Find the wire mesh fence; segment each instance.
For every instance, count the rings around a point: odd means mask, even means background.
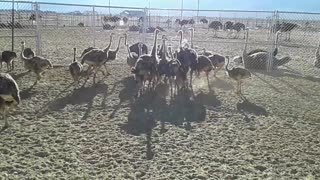
[[[35,22],[36,12],[33,3],[16,3],[12,4],[11,2],[0,2],[0,42],[2,50],[11,50],[13,46],[14,51],[20,50],[20,43],[24,40],[28,41],[28,46],[35,49],[36,47],[36,41],[35,41],[37,25],[36,20]],[[14,40],[12,43],[12,34],[14,34]],[[14,11],[11,11],[13,7]]]
[[[204,47],[209,50],[219,52],[223,47],[223,43],[234,48],[228,52],[232,55],[242,55],[244,44],[245,29],[249,29],[248,52],[254,48],[262,49],[271,53],[275,50],[276,31],[282,32],[279,38],[279,46],[307,48],[313,49],[316,47],[319,36],[320,14],[316,13],[285,12],[277,11],[240,11],[185,9],[160,9],[148,7],[148,3],[144,1],[146,8],[141,8],[110,6],[102,6],[74,4],[40,3],[17,1],[12,5],[12,2],[6,1],[0,1],[1,8],[0,13],[0,42],[3,49],[9,49],[14,43],[14,50],[19,50],[19,45],[22,40],[27,42],[27,47],[36,48],[38,53],[52,58],[62,59],[66,56],[70,57],[72,52],[72,47],[77,47],[80,51],[90,46],[97,47],[105,47],[109,39],[110,32],[121,33],[127,32],[133,37],[134,41],[142,41],[150,45],[153,39],[152,34],[155,28],[161,29],[167,33],[170,38],[170,44],[177,45],[178,42],[177,31],[182,29],[186,32],[184,37],[187,42],[189,39],[188,28],[194,28],[195,32],[194,43],[199,51]],[[14,30],[14,41],[11,43],[12,33],[12,22]],[[12,12],[14,15],[14,23],[12,20]],[[177,2],[175,6],[180,5]]]

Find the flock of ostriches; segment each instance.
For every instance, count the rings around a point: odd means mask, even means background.
[[[290,61],[290,57],[277,58],[278,49],[277,44],[280,32],[277,32],[276,45],[273,54],[261,49],[256,49],[250,52],[247,52],[249,30],[246,28],[244,48],[242,56],[235,56],[232,61],[243,63],[244,68],[236,68],[228,69],[229,60],[229,56],[224,56],[203,50],[204,51],[198,53],[193,47],[194,28],[190,28],[190,44],[186,43],[182,45],[183,35],[183,30],[178,31],[179,39],[179,47],[174,50],[172,46],[166,44],[167,39],[166,35],[162,35],[162,44],[157,46],[157,38],[160,31],[157,28],[154,33],[154,37],[153,46],[150,53],[148,53],[148,47],[144,44],[140,42],[134,44],[130,46],[127,42],[128,38],[126,32],[123,36],[119,36],[118,44],[116,50],[110,50],[113,39],[114,33],[110,34],[110,41],[108,45],[105,49],[101,49],[90,47],[84,50],[80,57],[80,63],[76,59],[76,48],[74,48],[74,56],[73,61],[69,66],[69,71],[77,88],[80,78],[86,78],[86,82],[92,74],[93,76],[93,84],[95,84],[95,79],[98,72],[106,73],[101,68],[105,68],[107,75],[109,75],[106,62],[111,61],[116,59],[122,38],[124,39],[127,52],[127,61],[136,82],[136,97],[140,97],[148,90],[154,90],[158,83],[169,83],[171,97],[181,92],[190,88],[192,91],[192,77],[194,73],[199,77],[200,73],[204,71],[209,86],[209,73],[213,71],[215,77],[217,71],[225,66],[226,72],[230,78],[234,79],[237,83],[237,94],[241,94],[241,84],[244,79],[251,77],[251,73],[246,69],[265,69],[267,65],[268,59],[273,58],[272,68],[276,68]],[[19,88],[16,82],[9,73],[0,73],[0,110],[5,122],[4,128],[10,127],[7,120],[7,114],[11,108],[16,107],[20,102]],[[22,47],[20,55],[22,61],[25,69],[36,74],[35,86],[46,70],[53,67],[52,63],[48,60],[35,54],[30,48],[25,48],[25,43],[21,42]],[[16,53],[11,51],[3,51],[0,60],[2,69],[2,62],[6,62],[8,71],[14,70],[13,60],[17,57]],[[319,55],[320,43],[316,52],[316,59],[313,65],[320,69],[320,53]],[[88,69],[84,69],[84,64],[88,65]],[[187,79],[188,73],[190,77]]]

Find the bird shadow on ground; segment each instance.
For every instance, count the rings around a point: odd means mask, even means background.
[[[153,159],[153,154],[151,146],[151,137],[153,129],[157,126],[157,121],[161,122],[160,123],[160,133],[166,133],[165,124],[166,122],[176,126],[180,126],[184,123],[187,123],[183,126],[187,131],[192,129],[190,122],[201,122],[205,120],[206,114],[206,106],[221,106],[221,101],[217,100],[215,95],[211,94],[207,94],[201,93],[193,97],[192,91],[188,90],[182,91],[177,95],[168,103],[166,98],[169,93],[168,85],[164,84],[160,84],[152,91],[148,91],[144,94],[135,100],[131,102],[130,106],[131,110],[128,115],[128,121],[124,124],[120,128],[129,134],[136,135],[146,134],[147,140],[147,159]],[[125,95],[126,98],[122,97],[122,98],[127,99],[132,97]]]
[[[36,91],[32,91],[33,87],[33,86],[30,87],[26,89],[22,89],[24,90],[20,91],[20,96],[21,100],[24,100],[29,98],[35,95],[36,94],[38,93]]]
[[[285,68],[287,69],[278,69],[271,71],[273,72],[268,72],[264,70],[251,70],[249,71],[253,72],[270,76],[275,77],[289,77],[297,79],[302,79],[307,80],[313,82],[320,82],[320,78],[315,77],[311,76],[305,76],[298,72],[290,68]]]
[[[245,117],[245,119],[247,122],[251,120],[250,119],[247,114],[254,114],[256,116],[266,116],[266,118],[269,114],[264,107],[259,106],[251,102],[246,98],[242,96],[243,97],[241,97],[243,101],[236,104],[237,110],[242,113]]]
[[[272,89],[278,93],[282,93],[283,92],[278,89],[280,88],[275,87],[272,83],[259,76],[254,72],[251,72],[252,74],[263,82],[265,83]]]
[[[69,104],[75,105],[76,104],[88,104],[87,110],[86,111],[82,119],[87,119],[92,107],[94,97],[98,94],[102,94],[108,90],[108,86],[105,84],[96,84],[96,85],[89,87],[82,87],[78,89],[76,89],[70,94],[66,96],[61,98],[55,99],[48,104],[48,110],[57,111],[58,111],[64,108]]]
[[[24,72],[17,74],[11,74],[11,75],[13,78],[14,79],[17,81],[18,80],[31,72],[27,71],[25,72]]]
[[[124,86],[120,92],[119,95],[119,103],[115,106],[113,111],[112,112],[109,116],[110,118],[114,118],[114,116],[116,113],[120,108],[123,103],[124,102],[130,100],[128,101],[132,101],[132,99],[134,96],[136,91],[135,90],[135,81],[133,76],[129,76],[122,79],[119,83],[120,84],[122,84]]]
[[[211,80],[210,83],[210,87],[213,88],[213,87],[218,89],[227,90],[233,90],[234,88],[234,86],[230,83],[224,80],[217,77],[215,78],[213,79],[215,80]]]
[[[153,100],[155,93],[150,91],[147,91],[143,96],[132,103],[130,107],[131,107],[131,111],[128,115],[128,122],[121,126],[122,131],[123,129],[127,134],[137,135],[146,134],[146,158],[149,160],[153,159],[154,154],[152,150],[152,131],[154,127],[156,127],[155,115],[152,108],[151,104]]]

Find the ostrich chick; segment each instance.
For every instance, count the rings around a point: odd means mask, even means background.
[[[251,73],[246,69],[242,68],[232,68],[230,71],[228,68],[229,60],[229,56],[226,56],[227,62],[226,67],[225,65],[225,70],[226,70],[230,78],[231,78],[237,81],[237,89],[236,93],[239,94],[237,93],[241,94],[241,85],[243,80],[247,78],[251,77]]]
[[[9,127],[9,124],[7,118],[7,113],[10,109],[11,108],[19,104],[20,103],[20,99],[19,90],[18,86],[16,82],[12,77],[12,76],[6,73],[0,73],[0,111],[2,115],[5,122],[5,124],[3,128],[4,129]]]

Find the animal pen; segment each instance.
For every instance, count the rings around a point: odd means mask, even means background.
[[[18,74],[14,76],[22,90],[23,107],[16,114],[15,124],[23,124],[9,133],[18,141],[0,131],[0,178],[4,174],[34,178],[45,177],[45,172],[39,172],[34,166],[33,162],[42,163],[38,158],[49,157],[59,154],[51,161],[56,171],[45,169],[56,177],[65,176],[66,180],[75,177],[122,179],[143,176],[147,179],[173,179],[177,177],[184,179],[207,179],[211,178],[230,179],[235,178],[246,179],[263,178],[280,179],[284,177],[300,179],[309,176],[320,179],[320,175],[319,134],[320,121],[319,69],[314,67],[313,63],[320,38],[320,13],[276,11],[252,11],[142,8],[54,3],[18,1],[4,1],[0,0],[0,51],[12,49],[20,55],[22,41],[26,41],[26,46],[36,50],[36,54],[50,59],[53,63],[64,67],[50,70],[46,76],[48,83],[40,84],[37,90],[30,89],[28,80]],[[85,87],[84,90],[72,91],[68,83],[71,79],[66,68],[72,62],[74,46],[78,49],[77,58],[83,50],[89,47],[104,48],[109,42],[109,37],[112,32],[119,36],[127,32],[129,45],[141,41],[151,49],[153,41],[153,32],[155,28],[162,29],[167,38],[168,46],[177,49],[180,40],[177,32],[181,29],[184,33],[183,43],[191,46],[189,28],[194,28],[193,48],[198,52],[209,51],[230,57],[243,56],[246,39],[248,51],[255,49],[261,49],[268,53],[270,58],[253,65],[263,68],[250,70],[253,76],[245,82],[245,99],[238,103],[239,97],[232,93],[234,89],[233,81],[226,78],[222,71],[210,79],[214,93],[208,92],[206,83],[200,78],[195,80],[194,89],[196,93],[193,100],[181,98],[168,104],[168,97],[157,94],[153,100],[133,100],[131,89],[134,85],[132,75],[126,61],[127,51],[121,44],[120,52],[116,60],[107,63],[112,75],[104,79],[95,87]],[[9,154],[29,154],[18,144],[19,148],[7,150],[1,149],[4,141],[17,142],[33,142],[33,138],[40,138],[34,141],[46,143],[47,153],[36,152],[31,156],[32,162],[25,159],[12,159]],[[178,124],[167,119],[191,120],[193,131],[182,131]],[[158,120],[175,130],[158,133],[158,127],[153,122]],[[243,24],[246,28],[229,29],[224,26],[229,22]],[[187,163],[195,163],[196,172],[207,174],[202,177],[195,176]],[[25,162],[21,167],[30,168],[28,172],[11,163]],[[242,67],[242,63],[230,62],[230,67]],[[62,169],[61,161],[66,160],[69,168]],[[17,132],[27,126],[28,135]],[[278,64],[284,57],[291,60],[282,64]],[[169,172],[180,175],[164,177]],[[111,49],[115,49],[118,43],[116,39]],[[139,169],[143,173],[136,175],[134,170]],[[141,139],[140,134],[146,134],[146,139]],[[182,171],[173,169],[181,165]],[[275,49],[280,53],[273,57]],[[172,169],[168,168],[166,163],[171,163]],[[237,176],[228,176],[236,172]],[[102,158],[107,156],[111,161]],[[126,121],[134,121],[133,125]],[[6,162],[3,168],[1,162]],[[160,88],[159,92],[166,92]],[[160,37],[157,42],[161,44]]]

